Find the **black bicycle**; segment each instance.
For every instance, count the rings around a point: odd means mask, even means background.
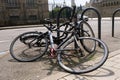
[[[80,30],[76,30],[75,28],[75,26],[73,30],[69,31],[64,31],[52,28],[50,28],[46,26],[46,28],[49,30],[45,33],[33,32],[26,33],[26,37],[25,34],[25,33],[15,38],[11,44],[10,49],[10,54],[11,54],[13,58],[19,61],[33,61],[41,57],[45,54],[45,52],[49,51],[50,56],[53,57],[57,56],[57,59],[59,64],[62,68],[68,72],[73,73],[84,73],[92,71],[98,68],[103,65],[106,60],[107,60],[108,54],[108,49],[104,42],[98,39],[91,37],[79,37],[78,33],[76,32]],[[57,44],[57,48],[55,48],[54,43],[54,39],[52,33],[52,31],[55,31],[66,32],[69,36],[65,39],[58,45]],[[86,51],[82,45],[80,41],[84,41],[89,47],[92,46],[91,43],[94,44],[92,43],[96,44],[92,52]],[[27,34],[31,35],[32,37],[27,36]],[[100,43],[101,47],[97,46],[98,43],[99,45]],[[48,50],[48,46],[50,47]]]
[[[50,46],[50,39],[48,33],[48,31],[49,31],[53,32],[54,31],[50,30],[56,28],[56,33],[61,33],[63,34],[59,37],[55,36],[52,36],[54,44],[58,45],[66,39],[69,34],[68,32],[72,31],[74,28],[75,27],[73,23],[69,23],[69,22],[61,25],[60,27],[59,25],[59,28],[63,28],[62,30],[57,28],[58,27],[55,25],[53,25],[51,20],[50,19],[46,19],[44,20],[48,23],[44,25],[48,30],[46,33],[45,31],[45,33],[41,32],[33,31],[35,32],[26,32],[22,34],[21,34],[15,38],[12,42],[10,46],[10,52],[13,58],[19,61],[34,61],[41,57],[46,53],[47,53],[48,47],[49,44]],[[85,38],[85,36],[90,37],[90,36],[94,37],[94,33],[93,33],[92,29],[88,23],[84,21],[80,21],[78,27],[76,27],[77,33],[80,37],[84,36]],[[81,40],[80,41],[82,45],[86,51],[90,52],[94,51],[94,49],[96,45],[95,43],[91,43],[91,47],[88,46],[88,45],[85,41]],[[25,56],[26,54],[24,54],[25,52],[30,55],[29,56],[28,58],[28,54],[27,57]],[[67,27],[64,28],[62,27],[66,25],[67,24]],[[32,44],[34,43],[36,44],[32,45],[33,46],[35,47],[31,47],[31,45]],[[83,30],[83,26],[84,24],[84,28]],[[37,54],[33,54],[33,52],[35,53]],[[34,42],[36,41],[37,43]],[[21,56],[19,55],[22,54]],[[82,30],[81,28],[82,26]],[[29,48],[29,52],[28,50]],[[53,55],[52,53],[51,55]]]
[[[102,41],[93,37],[90,36],[92,35],[88,32],[90,31],[85,30],[83,25],[87,23],[88,22],[83,21],[77,22],[77,24],[75,19],[73,24],[73,22],[66,22],[66,23],[59,26],[59,29],[57,25],[57,28],[51,24],[45,25],[44,25],[48,30],[48,31],[44,33],[42,32],[30,32],[24,33],[15,38],[12,42],[10,46],[10,53],[13,58],[19,61],[21,61],[25,62],[37,60],[39,58],[48,53],[51,57],[55,58],[57,55],[58,64],[66,71],[72,73],[84,73],[92,71],[102,66],[107,59],[108,55],[108,49],[105,43]],[[61,34],[63,36],[58,36],[56,37],[52,34],[54,31]],[[52,22],[50,20],[45,20],[50,23]],[[67,26],[64,29],[63,28],[63,26]],[[100,48],[98,45],[99,43],[101,46]],[[66,25],[67,23],[68,25],[68,26]],[[62,27],[61,30],[60,27],[61,27]],[[56,43],[56,47],[55,45]],[[92,34],[93,36],[93,33]]]

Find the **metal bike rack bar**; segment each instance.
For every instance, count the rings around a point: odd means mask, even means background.
[[[83,20],[83,16],[85,13],[86,12],[90,10],[93,10],[95,13],[96,11],[96,13],[98,17],[98,38],[101,39],[101,16],[98,10],[94,8],[88,8],[86,9],[82,12],[81,17]]]
[[[120,11],[120,8],[116,9],[113,13],[112,18],[112,37],[114,37],[114,29],[115,23],[114,25],[115,20],[115,16],[118,11]]]
[[[58,30],[60,25],[60,24],[59,20],[61,12],[65,9],[73,10],[71,9],[73,8],[66,6],[62,8],[61,8],[57,16],[57,23],[56,21],[57,25]],[[57,32],[57,37],[60,37],[60,32]]]

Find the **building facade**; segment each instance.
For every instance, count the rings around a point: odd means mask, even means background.
[[[48,0],[0,0],[0,26],[5,25],[9,25],[24,24],[28,24],[41,23],[41,22],[44,18],[48,17],[49,13],[48,15],[49,11],[48,10]]]
[[[90,0],[90,2],[85,4],[87,5],[85,6],[90,7],[95,7],[100,13],[102,17],[111,17],[113,13],[116,9],[120,8],[120,0]],[[95,13],[89,13],[89,16],[92,17],[96,17]],[[120,16],[120,13],[119,13],[117,14],[116,15],[116,16]]]

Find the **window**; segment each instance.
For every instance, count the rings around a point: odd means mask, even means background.
[[[17,21],[21,18],[18,16],[11,16],[9,17],[11,21]]]
[[[119,2],[117,0],[116,4],[119,5]]]
[[[114,7],[116,4],[116,2],[114,2]]]
[[[37,16],[35,15],[29,15],[29,20],[37,20]]]
[[[115,3],[111,2],[111,6],[114,6],[114,4]]]
[[[6,5],[7,3],[7,8],[19,8],[20,6],[20,4],[18,0],[5,0]]]
[[[106,5],[107,7],[107,2]]]
[[[2,7],[0,7],[0,17],[3,15]],[[1,19],[2,18],[0,18],[0,19]]]
[[[109,4],[108,2],[108,6],[111,6],[110,2]]]
[[[29,8],[34,8],[36,3],[34,2],[37,0],[26,0],[26,6]]]
[[[103,3],[102,6],[103,7],[106,5]]]

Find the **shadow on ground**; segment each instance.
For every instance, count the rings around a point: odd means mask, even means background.
[[[100,71],[100,72],[97,72],[95,74],[89,73],[88,74],[83,74],[83,76],[87,76],[87,77],[107,77],[107,76],[113,76],[114,75],[114,72],[112,70],[108,69],[107,68],[101,67],[100,70],[97,71]],[[101,72],[101,71],[103,71]]]
[[[17,60],[13,59],[12,58],[8,60],[9,62],[14,63],[25,64],[29,64],[34,63],[35,64],[40,63],[42,65],[43,63],[44,69],[42,69],[40,70],[47,71],[47,74],[45,75],[51,75],[53,73],[55,72],[53,71],[62,72],[64,71],[60,68],[58,62],[57,64],[57,59],[55,58],[51,58],[47,55],[35,61],[31,62],[18,62]]]

